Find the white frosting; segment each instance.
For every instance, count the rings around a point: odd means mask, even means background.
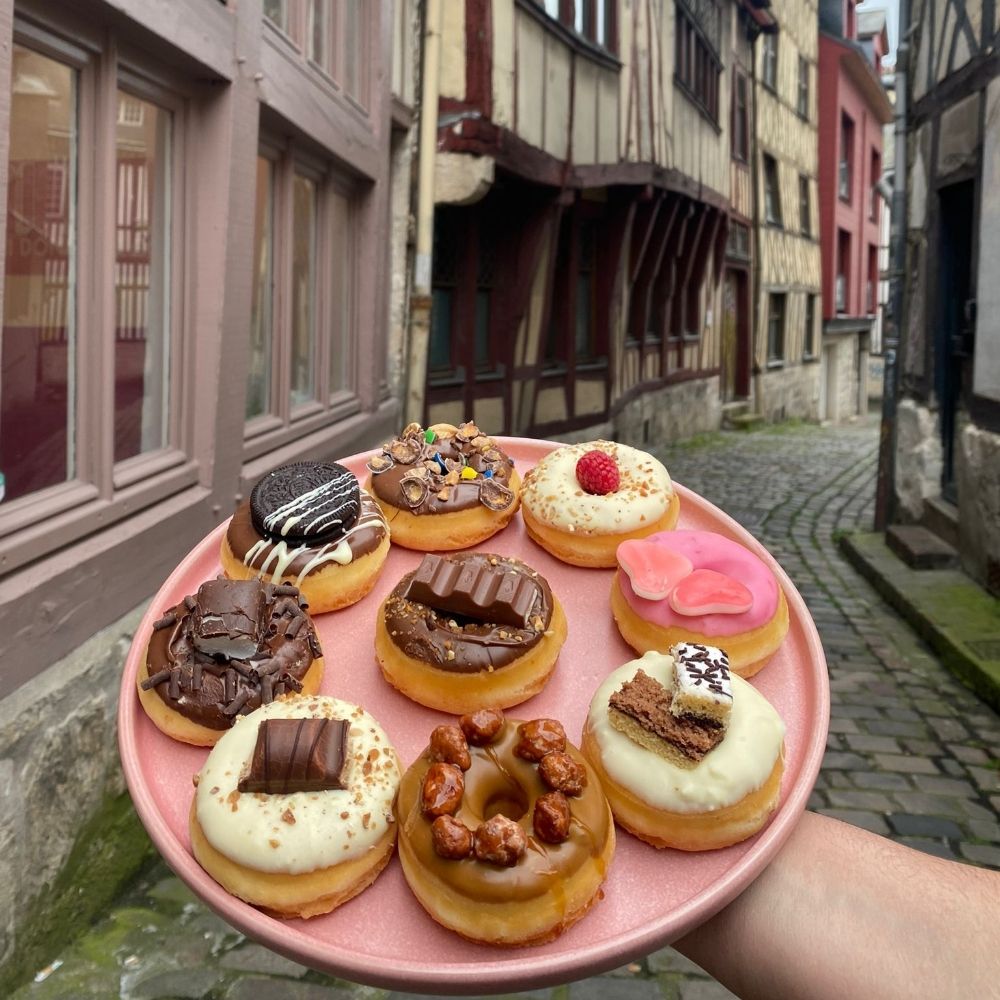
[[[272,702],[245,716],[222,736],[209,755],[201,771],[195,797],[198,821],[209,843],[236,863],[264,872],[297,874],[317,870],[364,855],[383,837],[393,822],[393,803],[401,775],[397,758],[387,735],[373,717],[359,707],[330,697],[304,696]],[[312,718],[350,719],[344,789],[283,794],[239,793],[237,784],[251,761],[260,723],[267,718]]]
[[[600,749],[601,763],[610,778],[655,808],[677,813],[705,812],[730,806],[762,786],[769,776],[782,749],[785,727],[774,708],[748,683],[736,675],[731,676],[733,703],[727,732],[724,740],[692,768],[681,768],[652,751],[640,746],[612,726],[607,712],[610,696],[641,669],[669,690],[673,687],[674,659],[668,654],[651,651],[639,659],[628,662],[609,675],[595,693],[587,721]]]
[[[559,448],[545,456],[526,476],[521,494],[522,502],[539,522],[558,530],[588,534],[624,534],[653,525],[665,515],[673,494],[672,482],[664,465],[649,454],[622,444],[600,440]],[[619,490],[603,496],[588,494],[582,489],[575,475],[576,464],[583,455],[591,450],[600,450],[612,456],[617,463],[621,478]]]
[[[687,713],[702,714],[722,720],[729,718],[733,699],[728,657],[724,651],[718,647],[682,642],[671,647],[669,651],[674,658],[674,687],[670,710],[675,716]]]

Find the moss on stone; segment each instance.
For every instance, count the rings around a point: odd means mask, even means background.
[[[20,926],[12,954],[0,967],[0,981],[13,988],[26,980],[91,926],[141,870],[153,860],[156,853],[134,810],[129,796],[124,793],[107,802],[82,828],[65,865],[52,885],[32,901]]]

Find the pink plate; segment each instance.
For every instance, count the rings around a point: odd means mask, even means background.
[[[719,851],[691,854],[669,850],[658,851],[621,830],[601,902],[581,921],[555,941],[535,948],[499,949],[470,943],[436,925],[411,895],[395,858],[372,887],[333,913],[307,921],[273,919],[225,892],[201,869],[190,852],[187,819],[193,791],[191,779],[209,752],[172,741],[157,730],[142,711],[135,692],[135,677],[154,619],[221,571],[218,556],[225,525],[211,532],[173,572],[154,599],[138,629],[125,666],[119,708],[119,744],[125,775],[137,812],[165,861],[201,899],[240,931],[292,959],[327,973],[383,988],[442,994],[510,992],[567,982],[606,971],[666,945],[707,919],[746,888],[773,858],[805,809],[825,748],[829,711],[826,665],[820,639],[802,598],[769,553],[730,517],[699,496],[680,486],[680,528],[713,530],[745,544],[773,568],[786,594],[792,624],[783,646],[752,683],[773,703],[787,725],[785,770],[780,805],[768,826],[750,841]],[[508,712],[514,718],[555,717],[562,721],[572,741],[578,744],[589,701],[600,680],[634,655],[617,631],[608,606],[612,570],[582,570],[557,561],[527,538],[520,518],[482,545],[483,550],[518,556],[541,572],[564,604],[570,631],[553,676],[541,694]],[[373,655],[374,617],[383,597],[422,556],[394,546],[373,592],[354,607],[316,617],[327,665],[321,692],[364,705],[384,725],[406,766],[417,757],[442,715],[412,703],[384,683]],[[500,441],[524,471],[556,445],[512,437]],[[343,461],[363,480],[366,454]]]

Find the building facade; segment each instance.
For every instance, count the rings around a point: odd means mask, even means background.
[[[816,420],[820,415],[820,373],[821,269],[818,173],[818,11],[813,0],[775,0],[772,12],[779,25],[779,32],[765,35],[757,46],[755,76],[757,123],[757,153],[756,157],[757,207],[756,233],[759,249],[759,278],[756,299],[757,331],[754,356],[756,411],[772,421],[793,417]]]
[[[918,0],[911,5],[912,37],[907,64],[908,116],[905,310],[900,336],[900,399],[895,417],[895,520],[926,523],[957,545],[964,569],[994,592],[1000,595],[1000,284],[996,281],[1000,264],[1000,73],[995,56],[1000,28],[1000,7],[992,3]]]
[[[883,205],[876,186],[882,171],[882,127],[892,119],[892,107],[880,80],[878,66],[882,52],[868,51],[859,42],[854,0],[820,0],[819,73],[819,174],[823,312],[819,415],[821,419],[841,420],[868,410],[867,379],[871,329],[878,308],[880,221]]]
[[[749,268],[749,246],[727,250],[733,206],[746,227],[752,214],[748,163],[733,162],[733,98],[737,78],[747,106],[746,69],[752,66],[752,40],[771,19],[761,5],[705,0],[656,5],[522,0],[464,0],[441,8],[441,56],[437,82],[438,126],[431,198],[434,210],[427,319],[410,317],[408,416],[432,423],[472,418],[491,431],[549,437],[614,433],[637,440],[672,439],[719,427],[723,387],[747,381],[750,355],[749,284],[726,296],[722,278]]]

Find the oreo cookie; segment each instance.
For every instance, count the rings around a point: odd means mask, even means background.
[[[317,545],[338,539],[357,522],[361,511],[360,485],[354,474],[339,464],[329,463],[300,462],[279,467],[263,478],[253,489],[250,498],[250,512],[253,525],[260,534],[275,542],[283,541],[291,545]]]

